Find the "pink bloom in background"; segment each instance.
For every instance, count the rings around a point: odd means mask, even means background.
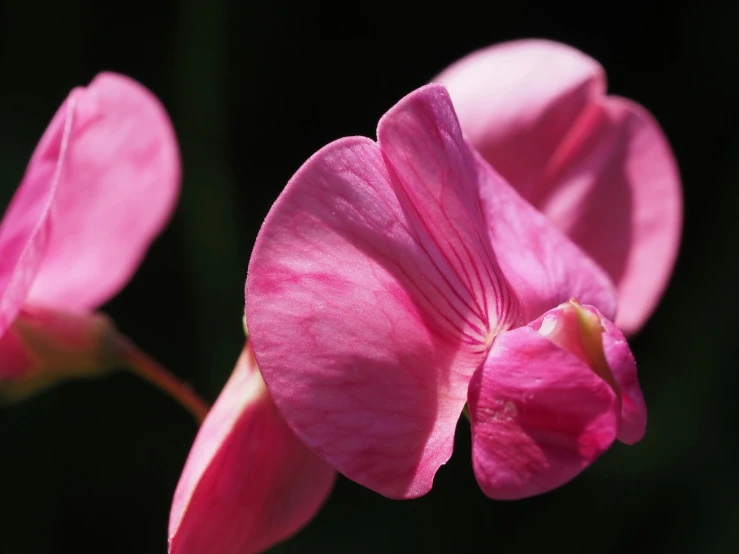
[[[246,313],[255,355],[274,402],[290,427],[319,456],[349,478],[393,499],[423,496],[431,487],[436,471],[451,455],[456,424],[468,400],[473,427],[475,473],[485,493],[496,498],[515,498],[543,492],[564,483],[593,461],[617,436],[630,443],[641,437],[646,416],[628,346],[610,321],[616,312],[615,290],[608,274],[527,202],[465,142],[448,92],[438,83],[413,91],[380,119],[377,142],[359,136],[334,141],[311,157],[294,175],[268,215],[254,246],[246,286]],[[582,329],[571,324],[572,310],[587,322]],[[584,340],[589,345],[584,358],[575,346]],[[507,374],[507,366],[516,366],[519,375]],[[568,302],[573,297],[595,309]]]
[[[3,219],[0,230],[0,392],[11,398],[21,397],[61,377],[103,368],[105,340],[111,323],[92,311],[115,295],[133,275],[147,249],[169,219],[179,194],[180,166],[177,143],[169,118],[156,98],[140,84],[119,74],[101,74],[87,87],[73,90],[55,115],[32,156],[25,175]]]
[[[456,62],[436,78],[447,86],[464,132],[473,146],[510,184],[603,267],[617,286],[620,304],[615,323],[627,333],[636,332],[654,310],[668,282],[678,252],[682,215],[682,194],[677,167],[669,145],[657,123],[643,107],[630,100],[607,95],[604,69],[593,59],[569,46],[545,40],[522,40],[487,47]]]
[[[256,365],[251,347],[247,344],[230,379],[202,425],[192,448],[178,485],[171,510],[169,530],[169,554],[247,554],[264,550],[296,532],[314,516],[328,496],[335,479],[335,471],[297,439],[277,412]]]

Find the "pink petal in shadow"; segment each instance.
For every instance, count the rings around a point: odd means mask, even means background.
[[[332,488],[335,478],[335,471],[315,455],[295,437],[277,412],[262,379],[250,346],[246,345],[235,370],[203,424],[193,445],[176,490],[170,515],[169,534],[169,554],[248,554],[262,551],[291,536],[310,521],[321,507]]]

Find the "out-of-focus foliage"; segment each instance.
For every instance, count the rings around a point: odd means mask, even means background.
[[[736,470],[739,428],[736,316],[739,305],[739,219],[739,59],[735,25],[739,10],[733,2],[696,3],[687,8],[632,0],[609,4],[533,2],[473,4],[450,2],[443,8],[404,9],[397,3],[313,3],[155,1],[146,3],[68,2],[7,0],[0,5],[0,198],[5,206],[45,125],[72,86],[88,82],[101,69],[128,73],[156,92],[171,112],[182,146],[185,179],[182,202],[170,229],[159,239],[131,284],[107,307],[120,329],[212,400],[226,379],[242,347],[243,286],[250,249],[264,215],[289,177],[310,154],[334,138],[354,134],[373,136],[376,119],[399,98],[472,49],[498,41],[537,35],[574,44],[606,66],[612,92],[636,99],[654,113],[673,143],[684,180],[686,213],[683,249],[670,287],[656,315],[633,342],[650,416],[646,440],[634,447],[616,446],[575,482],[548,495],[521,502],[494,502],[485,498],[474,481],[469,458],[469,426],[460,424],[454,459],[439,472],[433,493],[417,501],[392,502],[341,478],[330,501],[310,527],[275,552],[464,552],[479,548],[501,552],[534,552],[548,549],[595,553],[731,553],[739,547],[739,474]],[[67,384],[22,405],[0,411],[0,554],[164,553],[170,499],[195,430],[189,415],[155,390],[123,373],[104,381]]]

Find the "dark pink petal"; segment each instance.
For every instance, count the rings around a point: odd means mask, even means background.
[[[96,307],[118,292],[132,276],[151,242],[162,229],[173,211],[179,190],[180,170],[178,148],[170,121],[161,105],[151,93],[135,81],[116,74],[100,74],[88,87],[75,89],[57,114],[33,157],[18,196],[24,196],[26,187],[34,187],[49,203],[49,195],[53,196],[47,212],[30,208],[24,218],[37,217],[37,225],[49,228],[49,243],[28,296],[28,302],[72,309],[86,309]],[[56,192],[48,182],[57,174]],[[66,148],[62,148],[65,127],[68,131]],[[26,269],[19,264],[14,271],[22,272]]]
[[[176,490],[170,515],[169,534],[169,554],[248,554],[262,551],[294,534],[313,518],[329,494],[336,475],[333,469],[315,455],[295,437],[275,408],[256,365],[251,348],[247,345],[232,375],[202,426],[192,448]]]
[[[465,133],[485,158],[519,191],[606,269],[619,290],[619,313],[615,323],[628,333],[636,331],[653,311],[665,287],[675,261],[681,229],[682,198],[679,177],[670,147],[654,119],[639,105],[622,99],[605,97],[605,81],[602,68],[595,61],[573,48],[549,41],[523,40],[490,47],[461,59],[438,77],[448,86]]]
[[[377,130],[378,142],[394,176],[395,191],[406,216],[417,230],[417,239],[424,251],[438,251],[438,266],[448,266],[452,271],[450,279],[456,279],[456,292],[467,305],[479,304],[483,311],[483,324],[490,336],[520,320],[517,299],[511,294],[494,256],[480,204],[479,167],[474,154],[464,141],[455,112],[445,88],[439,85],[429,85],[405,97],[383,116]]]
[[[379,147],[367,138],[345,138],[326,146],[301,167],[273,206],[259,234],[251,258],[246,286],[246,316],[257,359],[274,400],[290,425],[313,450],[348,477],[386,496],[397,498],[420,496],[430,490],[435,472],[451,455],[454,431],[465,402],[468,380],[485,352],[484,310],[457,292],[460,280],[443,260],[440,250],[420,244],[414,220],[407,217],[398,201]]]
[[[542,179],[550,161],[561,148],[563,140],[590,103],[605,92],[605,76],[603,70],[595,60],[566,45],[546,40],[520,40],[492,46],[466,56],[442,72],[436,79],[447,86],[464,132],[484,158],[529,201],[535,201],[539,196]]]
[[[516,499],[547,492],[574,478],[612,444],[618,434],[620,401],[614,389],[580,358],[557,345],[530,327],[521,327],[498,336],[487,358],[470,383],[469,402],[473,439],[473,466],[477,480],[485,494],[494,499]]]

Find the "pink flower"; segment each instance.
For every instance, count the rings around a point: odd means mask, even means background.
[[[112,325],[102,316],[90,313],[117,293],[132,276],[150,244],[169,219],[178,197],[180,174],[178,149],[172,126],[163,108],[152,94],[135,81],[116,74],[101,74],[87,87],[73,90],[52,120],[32,156],[25,175],[0,225],[0,392],[11,398],[18,398],[62,377],[103,369],[106,343]]]
[[[455,427],[468,400],[473,426],[476,476],[489,496],[510,498],[543,492],[565,482],[597,457],[617,435],[637,441],[646,414],[640,403],[637,424],[622,432],[629,420],[619,405],[631,406],[623,391],[638,390],[634,365],[610,366],[631,356],[620,334],[608,320],[615,314],[615,289],[604,271],[517,193],[465,142],[445,86],[434,83],[415,91],[389,110],[379,122],[377,142],[361,137],[342,138],[318,151],[298,170],[272,208],[261,229],[252,254],[246,286],[246,313],[255,355],[274,402],[289,426],[314,452],[350,479],[391,498],[415,498],[430,490],[435,473],[451,456]],[[581,339],[567,324],[549,340],[535,330],[551,319],[569,321],[571,308],[591,319],[596,312],[567,303],[572,297],[597,308],[598,326],[592,321],[585,338],[594,344],[601,335],[607,367],[579,358],[573,346]],[[505,375],[506,363],[517,368],[518,378]],[[616,354],[609,354],[610,345],[618,343]],[[498,381],[509,388],[498,392]]]
[[[619,289],[619,310],[614,322],[628,334],[636,332],[654,310],[668,282],[678,252],[682,215],[682,195],[679,175],[671,149],[658,124],[643,107],[627,99],[606,95],[605,71],[595,60],[568,46],[544,40],[522,40],[487,47],[454,63],[436,79],[447,85],[463,130],[471,143],[494,168],[529,201],[603,267]]]
[[[299,441],[281,418],[270,397],[255,361],[251,347],[247,344],[230,379],[201,427],[185,466],[176,491],[170,516],[169,537],[169,554],[247,554],[264,550],[295,533],[313,517],[329,494],[335,479],[335,471]]]

